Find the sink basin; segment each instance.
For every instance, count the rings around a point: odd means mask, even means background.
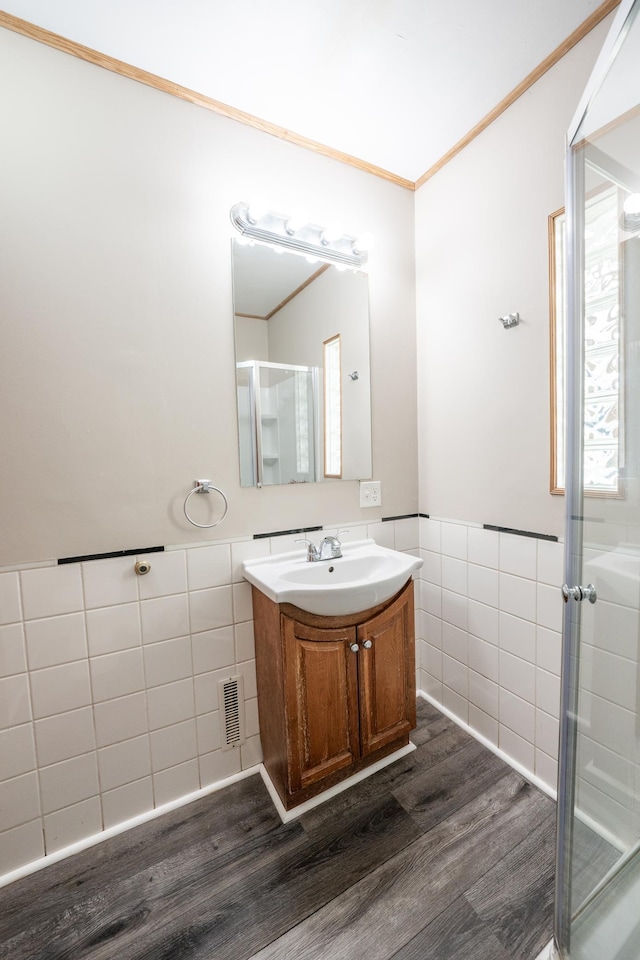
[[[379,546],[372,539],[343,544],[341,558],[314,562],[308,561],[304,550],[243,562],[244,577],[275,603],[290,603],[305,611],[319,615],[332,616],[354,614],[378,605],[396,594],[423,561],[417,557]]]

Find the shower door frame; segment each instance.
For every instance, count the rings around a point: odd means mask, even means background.
[[[583,377],[584,343],[583,327],[584,225],[584,164],[582,152],[569,147],[566,155],[567,327],[565,455],[565,538],[564,571],[566,584],[579,583],[581,574],[583,531],[582,523],[583,495]],[[569,953],[571,913],[571,853],[575,802],[575,769],[578,717],[578,677],[580,630],[580,604],[565,602],[563,614],[563,643],[562,650],[556,852],[556,889],[554,909],[554,941],[561,957]]]
[[[565,584],[581,584],[582,572],[584,495],[583,480],[584,290],[584,230],[585,210],[584,173],[588,140],[575,142],[586,115],[609,71],[632,23],[632,12],[640,0],[622,0],[568,132],[565,166],[567,278],[567,317],[565,463],[566,471],[565,494],[565,549],[564,562]],[[560,960],[569,957],[572,915],[571,904],[571,856],[575,801],[576,749],[577,745],[580,645],[580,603],[565,602],[563,621],[556,850],[556,884],[554,908],[554,935],[550,955]]]

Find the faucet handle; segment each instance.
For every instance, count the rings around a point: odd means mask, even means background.
[[[302,538],[295,541],[297,543],[303,543],[307,544],[307,561],[313,561],[319,559],[319,553],[318,549],[314,543],[310,539],[306,538]]]

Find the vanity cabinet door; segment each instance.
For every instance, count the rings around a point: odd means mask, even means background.
[[[282,623],[285,662],[286,714],[289,792],[294,792],[309,786],[335,772],[351,765],[360,755],[358,729],[358,653],[350,649],[356,642],[356,628],[318,630],[283,616]]]
[[[412,581],[394,603],[381,613],[357,628],[359,672],[360,722],[362,757],[404,736],[407,736],[416,723],[415,674],[415,644],[413,586]]]

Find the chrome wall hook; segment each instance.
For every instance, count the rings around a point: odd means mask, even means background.
[[[518,325],[520,321],[519,314],[520,313],[516,312],[498,318],[505,329]]]

